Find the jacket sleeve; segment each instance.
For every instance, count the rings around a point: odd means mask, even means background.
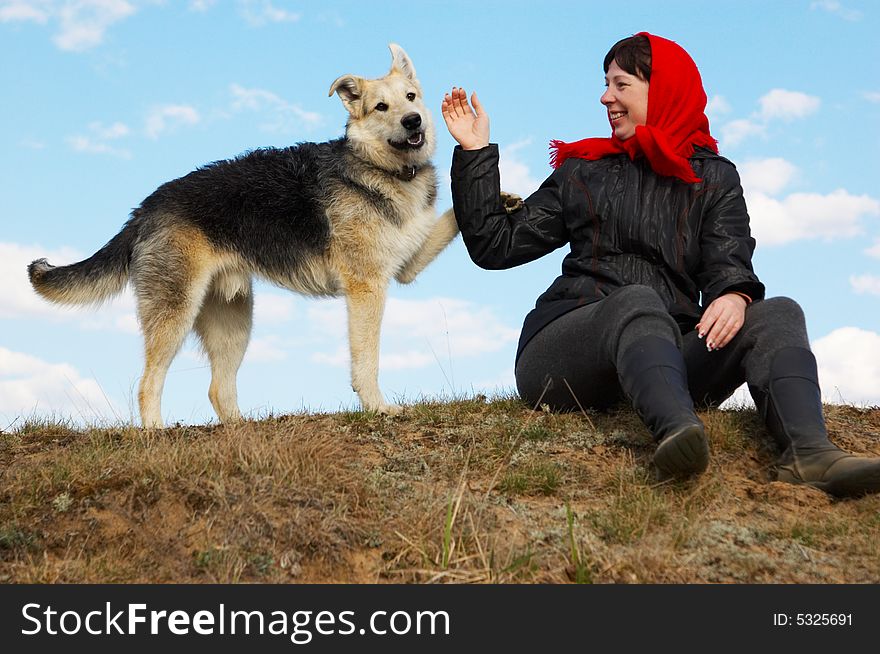
[[[536,192],[524,200],[522,208],[508,214],[504,207],[500,194],[499,154],[497,145],[491,144],[479,150],[467,151],[456,145],[452,160],[451,181],[454,213],[471,259],[484,269],[505,269],[532,261],[566,244],[570,238],[562,213],[560,181],[562,177],[558,168]]]
[[[697,282],[702,294],[702,304],[704,309],[721,295],[734,291],[746,294],[754,301],[764,299],[765,288],[754,273],[751,260],[755,247],[755,240],[751,237],[748,214],[738,173],[733,165],[727,162],[719,162],[720,172],[717,192],[707,199],[707,207],[704,211],[700,240],[701,260],[697,276]]]

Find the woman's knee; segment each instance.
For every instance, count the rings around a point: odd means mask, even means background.
[[[639,322],[645,321],[667,323],[674,326],[675,322],[669,313],[664,301],[654,289],[643,285],[629,285],[618,289],[601,301],[601,319],[604,324],[614,327],[619,331],[634,321]]]
[[[641,285],[630,285],[620,289],[603,301],[607,302],[615,297],[616,303],[607,308],[612,315],[606,314],[606,322],[611,332],[615,334],[618,346],[615,350],[614,360],[617,361],[617,355],[625,351],[636,341],[645,336],[658,336],[669,340],[680,347],[681,343],[681,334],[675,319],[670,315],[664,301],[654,289]]]
[[[787,324],[805,324],[805,318],[803,310],[796,301],[787,297],[781,296],[766,299],[762,301],[754,303],[748,307],[747,316],[747,321],[751,316],[753,319],[766,320],[778,323]]]
[[[740,338],[746,343],[753,343],[756,348],[763,352],[772,352],[782,347],[798,347],[809,348],[809,341],[804,313],[798,303],[788,297],[775,297],[752,304],[748,307]]]

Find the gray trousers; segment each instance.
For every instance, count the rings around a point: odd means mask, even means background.
[[[687,369],[689,390],[697,406],[716,406],[728,398],[744,382],[762,389],[767,387],[771,362],[776,351],[783,347],[809,347],[804,315],[799,305],[789,298],[778,297],[752,303],[746,309],[744,326],[723,349],[708,352],[704,339],[699,339],[696,330],[683,335],[658,294],[646,285],[631,285],[619,289],[604,299],[569,312],[546,326],[530,340],[518,358],[515,373],[519,395],[533,407],[545,403],[555,410],[605,409],[625,398],[620,386],[617,373],[620,356],[641,337],[652,335],[668,339],[682,350]]]

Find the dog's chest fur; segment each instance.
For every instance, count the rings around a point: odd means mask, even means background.
[[[325,206],[330,235],[327,249],[323,255],[300,258],[298,265],[272,280],[292,290],[309,295],[335,296],[343,292],[345,279],[353,274],[362,278],[387,283],[407,263],[426,241],[437,218],[434,206],[436,195],[436,174],[432,165],[420,169],[414,179],[407,181],[401,180],[383,171],[361,171],[357,176],[344,178],[331,193],[332,200]]]
[[[388,253],[387,268],[390,275],[395,272],[421,247],[428,235],[436,219],[434,204],[436,196],[436,175],[432,166],[426,166],[410,181],[397,181],[388,196],[394,213],[376,233],[376,245],[379,250]]]

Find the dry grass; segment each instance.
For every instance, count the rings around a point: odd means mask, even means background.
[[[776,453],[752,411],[704,411],[713,452],[709,471],[696,481],[657,483],[649,464],[653,448],[646,430],[630,410],[588,415],[533,412],[511,397],[489,401],[480,396],[467,400],[417,403],[396,419],[361,412],[287,416],[233,426],[181,427],[151,433],[130,427],[79,430],[63,422],[25,422],[10,433],[0,433],[0,580],[7,582],[408,582],[525,583],[880,582],[880,497],[836,502],[817,490],[772,482],[769,472]],[[826,410],[832,437],[852,451],[880,455],[880,409],[828,406]]]

